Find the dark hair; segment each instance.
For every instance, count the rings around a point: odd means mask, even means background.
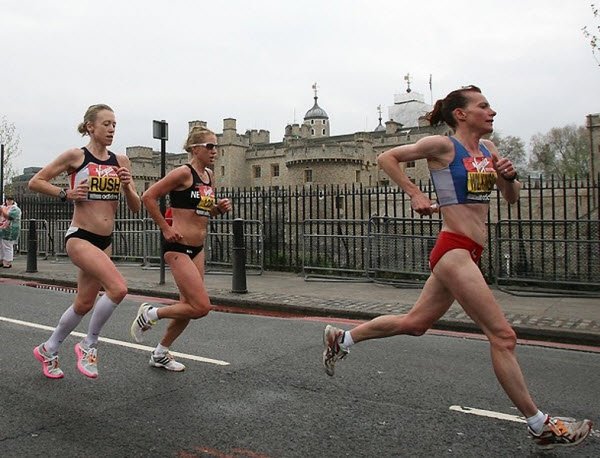
[[[476,86],[470,84],[469,86],[465,86],[451,92],[443,99],[437,100],[431,112],[427,113],[426,117],[432,126],[438,125],[444,122],[454,129],[456,129],[457,123],[453,115],[453,111],[458,108],[463,108],[468,104],[468,99],[465,93],[471,91],[481,93],[481,89]]]
[[[11,195],[7,195],[9,196],[5,196],[5,200],[13,200],[13,201],[15,200],[13,196]]]

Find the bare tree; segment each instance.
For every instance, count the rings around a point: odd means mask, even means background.
[[[590,165],[588,160],[589,152],[589,137],[584,126],[567,125],[561,128],[552,128],[547,134],[537,134],[531,137],[532,153],[529,165],[532,170],[538,170],[544,174],[565,177],[584,176],[590,173]]]
[[[528,173],[528,158],[524,143],[520,137],[510,136],[504,136],[500,133],[495,131],[491,139],[497,147],[500,154],[502,156],[508,157],[513,163],[522,177]]]
[[[5,116],[0,117],[0,143],[4,145],[5,150],[4,155],[4,182],[6,185],[7,179],[15,175],[14,164],[13,160],[21,154],[20,145],[20,138],[13,123],[7,120]]]
[[[600,67],[600,25],[595,25],[597,26],[592,26],[592,31],[590,31],[586,25],[582,29],[585,38],[589,39],[592,52],[594,58]],[[591,6],[593,14],[595,20],[600,20],[600,12],[598,7],[592,2]],[[598,33],[598,35],[595,34]]]

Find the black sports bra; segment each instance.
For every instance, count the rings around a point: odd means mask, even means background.
[[[169,192],[170,206],[174,208],[195,209],[196,214],[207,217],[211,217],[211,211],[216,202],[215,192],[212,183],[211,177],[209,172],[207,172],[209,179],[208,183],[203,182],[196,170],[189,164],[184,164],[191,170],[193,181],[191,186],[183,190],[174,190]]]

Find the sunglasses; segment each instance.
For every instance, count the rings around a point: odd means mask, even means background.
[[[199,144],[194,144],[190,145],[191,147],[200,146],[204,147],[209,150],[212,150],[218,147],[218,144],[210,143],[197,143]]]

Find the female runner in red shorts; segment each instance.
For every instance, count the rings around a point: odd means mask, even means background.
[[[491,190],[496,185],[505,199],[512,204],[518,200],[521,185],[517,179],[517,173],[510,159],[500,156],[494,144],[483,137],[492,132],[495,112],[477,86],[468,86],[452,92],[437,102],[428,117],[433,126],[444,122],[454,130],[454,136],[429,136],[409,145],[398,146],[382,153],[378,159],[379,166],[410,196],[412,209],[422,215],[429,215],[439,207],[443,220],[442,230],[430,255],[431,273],[417,302],[407,314],[380,316],[347,332],[329,325],[324,330],[323,364],[328,375],[334,375],[335,362],[348,354],[348,348],[355,343],[366,340],[403,334],[421,336],[449,309],[455,299],[482,330],[490,342],[492,364],[497,378],[512,402],[527,419],[528,431],[538,444],[545,447],[576,445],[585,439],[591,430],[592,423],[588,420],[578,421],[548,416],[540,411],[531,397],[515,354],[517,338],[477,265],[487,236],[486,224]],[[408,178],[400,164],[426,158],[435,187],[438,203],[435,207],[428,197]]]

